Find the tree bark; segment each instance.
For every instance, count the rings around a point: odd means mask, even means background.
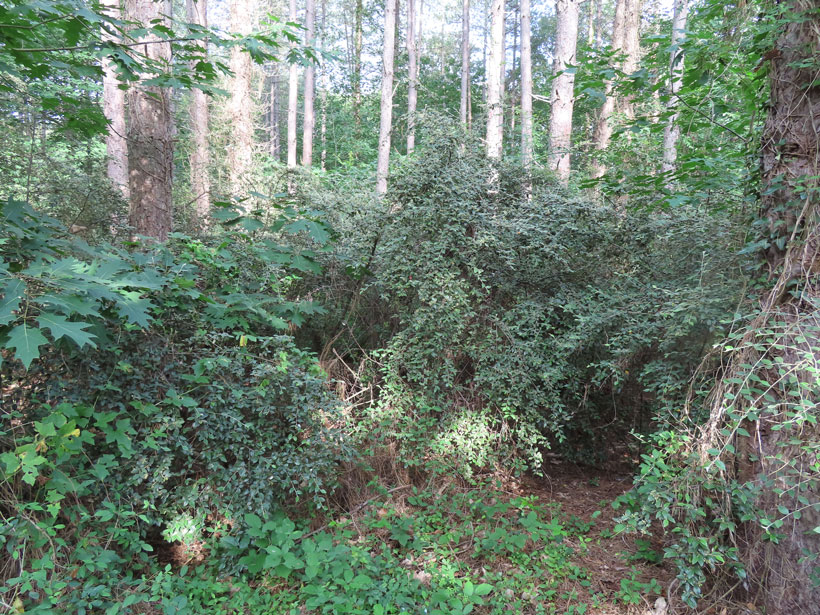
[[[190,156],[190,174],[191,190],[194,197],[196,219],[200,228],[207,226],[210,212],[210,185],[209,172],[210,160],[208,139],[209,133],[209,119],[208,98],[202,90],[194,88],[191,93],[191,99],[189,112],[191,121],[192,139],[192,148]],[[186,17],[189,23],[207,27],[207,0],[186,0]],[[202,56],[207,55],[207,43],[200,43]]]
[[[680,133],[677,110],[678,106],[677,96],[682,86],[684,66],[684,53],[681,46],[684,40],[688,9],[688,0],[675,0],[672,27],[669,73],[669,100],[667,104],[667,110],[670,114],[664,131],[663,160],[662,170],[664,174],[672,174],[676,168],[677,154],[677,144]],[[671,188],[671,182],[666,185]]]
[[[112,184],[119,190],[126,202],[129,198],[128,175],[128,155],[125,100],[125,91],[119,88],[119,83],[113,63],[105,56],[102,61],[103,73],[103,112],[109,124],[106,136],[107,166],[107,175]],[[115,19],[121,19],[120,0],[106,0],[103,4],[108,16]],[[114,41],[117,37],[103,30],[103,41]]]
[[[406,150],[408,155],[414,151],[415,145],[415,126],[417,102],[418,61],[416,33],[415,30],[416,19],[415,12],[415,0],[407,0],[408,29],[406,42],[408,55],[408,71],[409,75],[408,92],[408,117]]]
[[[328,88],[327,79],[327,68],[323,61],[320,74],[320,108],[321,117],[320,121],[321,159],[321,170],[326,171],[327,143],[326,137],[327,129],[327,92]],[[324,51],[326,41],[327,15],[327,0],[322,0],[321,27],[321,47]]]
[[[304,101],[302,156],[302,165],[309,168],[312,166],[313,154],[313,137],[315,121],[314,106],[315,74],[315,64],[311,61],[305,69],[303,97]],[[313,46],[315,37],[315,0],[306,0],[305,24],[306,30],[306,44]]]
[[[164,241],[172,228],[173,220],[172,197],[173,159],[173,121],[168,88],[136,84],[127,93],[128,115],[128,157],[130,202],[129,213],[129,222],[135,233]],[[126,18],[137,23],[161,22],[167,21],[162,14],[162,4],[149,0],[126,0]],[[150,33],[140,37],[139,42],[148,42],[139,50],[150,60],[161,65],[170,63],[171,53],[170,44],[157,42],[158,38]]]
[[[573,108],[574,104],[574,73],[566,72],[567,67],[575,65],[579,14],[579,0],[557,0],[556,6],[557,18],[557,29],[555,53],[555,77],[553,81],[551,96],[549,168],[555,171],[560,182],[567,186],[570,173],[570,156]]]
[[[521,0],[521,154],[523,167],[527,173],[531,171],[533,156],[533,121],[532,92],[533,88],[532,79],[531,36],[531,17],[530,0]],[[527,189],[531,189],[528,182]]]
[[[292,62],[289,67],[288,125],[287,146],[288,193],[292,195],[295,191],[295,185],[293,175],[297,165],[297,124],[298,102],[298,66]],[[298,18],[296,4],[296,0],[290,0],[289,5],[289,21],[296,22]]]
[[[487,157],[493,160],[500,160],[502,155],[503,141],[503,107],[502,98],[504,82],[503,70],[505,29],[504,25],[505,11],[504,0],[492,0],[490,12],[491,16],[490,50],[487,66],[487,110],[486,149]]]
[[[396,11],[396,0],[385,0],[384,46],[383,44],[380,127],[378,147],[377,172],[377,193],[383,196],[387,191],[392,124],[392,107],[394,68],[394,54]]]
[[[613,90],[613,82],[609,79],[605,84],[605,100],[598,114],[598,118],[593,136],[594,148],[598,153],[599,157],[592,160],[590,174],[591,178],[602,178],[606,173],[607,167],[600,158],[601,153],[607,149],[611,140],[613,129],[611,123],[611,116],[614,111],[616,102]],[[617,69],[620,65],[620,61],[616,58],[623,48],[624,34],[624,22],[626,10],[626,3],[630,0],[616,0],[612,39],[610,43],[610,48],[615,57],[613,68]]]
[[[640,62],[640,32],[642,0],[627,0],[624,18],[624,35],[623,46],[624,58],[622,69],[626,76],[632,75],[638,70]],[[621,97],[622,111],[629,120],[634,119],[634,104],[631,95]]]
[[[461,80],[460,103],[460,118],[462,126],[466,131],[468,124],[469,93],[470,87],[470,0],[462,0],[462,30],[461,53]]]
[[[270,92],[269,96],[270,102],[269,115],[270,113],[269,128],[269,152],[272,158],[278,162],[281,158],[281,131],[280,108],[280,68],[278,63],[272,63],[270,79]]]
[[[232,194],[238,197],[247,195],[252,167],[254,137],[253,114],[254,103],[251,90],[252,70],[252,61],[250,55],[238,47],[232,47],[230,57],[230,67],[233,74],[229,104],[229,114],[232,132],[228,152],[229,183]],[[253,0],[230,0],[230,28],[232,32],[245,36],[252,32]]]

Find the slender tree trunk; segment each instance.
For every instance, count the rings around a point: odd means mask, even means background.
[[[624,59],[622,70],[627,76],[637,72],[640,62],[640,32],[642,0],[627,0],[624,18],[624,39],[623,43]],[[634,118],[634,104],[631,96],[621,97],[622,109],[626,117],[630,120]]]
[[[168,89],[154,86],[135,85],[128,92],[128,151],[130,203],[129,222],[135,233],[164,241],[171,230],[173,221],[172,200],[173,154],[173,120]],[[155,20],[161,23],[165,20],[162,14],[162,4],[148,0],[128,0],[126,4],[126,19],[139,23],[148,23]],[[139,41],[148,43],[139,50],[149,59],[159,64],[170,64],[171,52],[169,44],[156,42],[158,38],[150,33],[140,37]]]
[[[354,18],[354,43],[353,66],[352,85],[354,109],[354,121],[357,131],[360,127],[361,87],[361,73],[362,61],[361,61],[363,41],[363,7],[362,0],[356,0]]]
[[[384,41],[383,47],[380,127],[378,147],[377,172],[377,194],[384,195],[387,191],[387,182],[389,170],[389,162],[391,142],[392,120],[392,106],[394,71],[394,57],[396,6],[396,0],[386,0],[385,5]]]
[[[293,174],[297,165],[297,124],[298,102],[298,69],[297,65],[292,63],[289,67],[289,84],[288,117],[287,157],[288,179],[288,190],[291,195],[295,192],[295,181]],[[296,0],[290,0],[289,5],[289,21],[296,22],[298,18],[296,4]]]
[[[320,101],[321,114],[320,125],[321,153],[321,170],[326,171],[327,143],[326,137],[327,129],[327,91],[328,87],[327,80],[327,69],[324,62],[321,67],[320,80],[321,84]],[[321,47],[323,51],[326,43],[327,13],[327,0],[322,0],[321,9]]]
[[[487,67],[487,112],[486,145],[487,157],[493,160],[500,160],[502,155],[503,141],[503,107],[502,98],[504,82],[503,65],[505,47],[504,42],[505,29],[504,24],[505,11],[504,0],[493,0],[490,11],[491,15],[490,51]]]
[[[602,24],[603,20],[602,11],[602,0],[593,0],[595,7],[595,45],[598,50],[603,46],[602,34]]]
[[[482,33],[482,65],[484,69],[484,78],[482,90],[482,101],[485,106],[487,105],[489,80],[488,49],[488,38],[490,18],[490,4],[491,0],[484,0],[483,22]]]
[[[669,100],[667,104],[667,109],[670,114],[664,132],[663,167],[664,174],[671,174],[675,170],[677,158],[677,144],[680,133],[677,110],[678,104],[677,96],[682,86],[684,63],[684,53],[681,46],[684,40],[688,9],[688,0],[675,0],[672,27],[669,81]]]
[[[579,0],[557,0],[556,6],[557,18],[557,29],[555,53],[555,77],[553,81],[551,96],[551,108],[549,136],[550,140],[549,167],[556,171],[559,180],[564,186],[568,183],[570,172],[570,158],[572,123],[574,100],[574,73],[565,72],[567,67],[575,64],[579,14]]]
[[[605,83],[605,101],[598,113],[598,117],[593,137],[594,147],[600,157],[593,160],[590,172],[591,178],[600,178],[606,174],[606,166],[600,158],[601,153],[608,148],[612,136],[613,128],[611,122],[611,117],[615,107],[615,97],[613,91],[613,84],[611,80]],[[630,0],[616,0],[612,36],[610,48],[616,56],[622,51],[624,38],[624,21],[626,10],[626,3]],[[618,68],[621,64],[616,58],[613,68]]]
[[[531,17],[530,0],[521,0],[521,155],[524,168],[528,174],[531,170],[533,157],[533,121],[532,98],[532,69],[531,46]],[[528,192],[532,188],[528,183]]]
[[[190,156],[190,178],[192,193],[195,199],[195,209],[197,222],[201,228],[207,226],[210,212],[210,185],[209,172],[210,160],[208,139],[209,133],[209,119],[208,98],[202,90],[194,88],[191,93],[190,113],[192,136],[192,150]],[[186,17],[189,23],[207,27],[207,0],[186,0]],[[207,43],[201,43],[202,56],[207,55]]]
[[[270,82],[270,107],[269,111],[270,115],[269,151],[272,158],[278,162],[281,160],[281,140],[280,99],[281,95],[280,88],[280,68],[278,63],[273,63],[272,68]]]
[[[588,4],[587,27],[587,46],[591,48],[594,46],[596,34],[595,21],[595,0],[587,0]]]
[[[406,42],[408,55],[408,70],[409,74],[408,93],[408,112],[407,141],[406,148],[407,154],[411,154],[414,150],[415,144],[415,127],[417,100],[418,63],[417,50],[417,43],[415,29],[416,20],[415,11],[415,0],[407,0],[408,27],[407,38]]]
[[[253,98],[251,90],[252,70],[251,56],[238,47],[233,47],[230,53],[230,67],[233,74],[229,104],[229,114],[232,132],[228,153],[228,164],[230,189],[234,196],[243,196],[247,194],[253,160],[253,139],[254,135],[253,118]],[[253,0],[230,0],[230,31],[243,35],[248,35],[252,32]]]
[[[118,87],[120,83],[118,79],[112,62],[105,56],[102,61],[103,71],[103,111],[106,119],[109,123],[106,139],[107,160],[107,175],[112,184],[119,190],[126,201],[129,197],[128,176],[128,148],[126,138],[127,131],[126,126],[125,91]],[[121,19],[120,0],[106,0],[103,4],[108,16],[115,19]],[[113,35],[103,31],[103,40],[112,41],[117,38]]]
[[[460,104],[460,118],[462,126],[466,131],[468,125],[468,115],[470,83],[470,0],[462,0],[462,30],[461,53],[461,81]]]
[[[303,98],[304,98],[303,134],[302,151],[302,165],[309,168],[312,166],[313,154],[313,137],[315,121],[314,104],[315,76],[315,66],[312,61],[305,69]],[[315,37],[315,0],[306,0],[305,24],[306,28],[306,43],[313,46]]]

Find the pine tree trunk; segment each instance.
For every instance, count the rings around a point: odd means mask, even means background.
[[[129,211],[129,222],[135,233],[164,241],[173,226],[172,191],[173,167],[173,121],[168,88],[139,85],[130,88],[127,95],[128,117],[128,155],[130,206]],[[126,18],[137,23],[148,23],[155,20],[161,23],[166,21],[162,14],[162,4],[149,0],[126,0]],[[170,44],[156,42],[158,38],[150,33],[139,38],[140,42],[148,42],[140,50],[148,59],[159,64],[168,64],[171,58]]]
[[[533,138],[532,75],[531,40],[531,19],[530,0],[521,0],[521,154],[523,167],[528,174],[531,170],[533,157]],[[528,181],[528,190],[531,188]]]
[[[312,166],[313,154],[313,137],[315,121],[314,104],[315,76],[315,65],[311,61],[305,69],[303,97],[304,101],[302,156],[302,165],[309,168]],[[306,0],[305,24],[306,28],[306,44],[313,46],[315,37],[315,0]]]
[[[231,128],[231,137],[228,152],[228,164],[230,189],[234,196],[245,196],[248,192],[253,159],[253,140],[254,135],[253,116],[253,98],[251,90],[252,70],[252,61],[250,55],[239,47],[231,48],[230,67],[233,74],[230,90],[229,113]],[[243,35],[248,35],[252,32],[253,0],[230,0],[230,31]]]
[[[103,71],[103,112],[109,124],[106,136],[107,166],[107,175],[112,184],[119,190],[126,202],[129,198],[128,175],[128,155],[125,100],[125,91],[118,87],[120,83],[117,77],[113,63],[105,56],[102,61]],[[115,19],[121,19],[120,0],[106,0],[103,4],[108,16]],[[112,41],[117,38],[104,30],[103,35],[103,41]]]
[[[607,150],[612,136],[613,128],[611,124],[611,117],[615,107],[615,97],[613,91],[613,84],[610,80],[605,83],[605,101],[599,111],[595,129],[593,136],[594,148],[599,153],[599,157],[593,160],[591,164],[590,174],[591,178],[602,178],[606,173],[606,166],[600,158],[600,154]],[[624,39],[624,23],[626,11],[626,3],[630,0],[616,0],[612,38],[610,44],[610,48],[616,55],[622,51]],[[620,62],[615,60],[613,68],[619,68]]]
[[[461,81],[460,104],[460,118],[462,126],[466,131],[468,124],[469,93],[470,87],[470,0],[462,0],[462,20],[461,63]]]
[[[394,55],[396,12],[396,0],[386,0],[385,5],[384,41],[383,48],[380,123],[377,166],[377,194],[382,195],[386,194],[389,169],[392,123],[392,106],[394,71]]]
[[[202,90],[194,88],[191,93],[190,111],[192,138],[192,148],[190,156],[190,174],[191,190],[195,200],[195,210],[197,223],[201,228],[207,226],[210,212],[210,185],[209,172],[210,160],[208,139],[209,133],[209,119],[208,98]],[[207,27],[207,0],[186,0],[186,17],[189,23]],[[207,43],[201,43],[201,48],[203,56],[207,54]]]
[[[417,44],[415,28],[416,21],[415,10],[415,0],[407,0],[408,27],[407,37],[408,67],[409,76],[408,91],[408,118],[406,151],[408,155],[414,151],[415,145],[415,127],[417,100],[418,63],[417,50]]]
[[[688,9],[688,0],[675,0],[672,28],[669,76],[669,100],[667,104],[667,110],[670,114],[664,131],[663,162],[662,170],[664,174],[671,174],[675,170],[677,158],[677,144],[680,133],[677,110],[678,104],[677,96],[682,86],[684,66],[684,53],[681,47],[684,40]]]
[[[574,101],[574,73],[564,72],[567,67],[575,64],[579,14],[579,0],[557,0],[556,6],[557,16],[557,28],[555,52],[555,70],[556,76],[553,81],[551,96],[549,168],[555,171],[560,182],[565,185],[568,183],[570,172],[570,159],[572,120]]]
[[[491,18],[490,49],[487,64],[487,112],[486,145],[487,157],[493,160],[500,160],[502,155],[503,141],[503,109],[502,98],[504,82],[503,65],[505,29],[504,23],[505,13],[504,0],[493,0],[490,10]]]

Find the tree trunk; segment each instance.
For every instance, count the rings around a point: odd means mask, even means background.
[[[321,111],[320,128],[321,150],[321,170],[326,171],[327,143],[326,137],[327,129],[327,92],[328,88],[327,79],[327,67],[323,61],[321,68],[320,79],[320,85],[321,89],[320,96],[320,107]],[[321,47],[324,51],[326,40],[327,16],[327,0],[322,0],[321,35]]]
[[[289,83],[288,116],[287,157],[288,181],[288,192],[292,195],[295,191],[295,186],[293,173],[297,165],[297,123],[298,101],[298,66],[294,63],[289,64]],[[289,5],[289,21],[296,22],[298,17],[297,15],[296,0],[290,0]]]
[[[192,136],[192,148],[190,156],[190,174],[191,190],[195,200],[195,210],[197,223],[202,228],[207,226],[210,209],[210,187],[209,170],[210,162],[208,138],[209,134],[209,119],[208,98],[202,90],[194,88],[191,93],[190,112]],[[207,0],[186,0],[186,17],[189,23],[207,27]],[[207,44],[202,42],[201,47],[203,56],[207,55]]]
[[[594,46],[596,34],[595,29],[595,0],[587,0],[588,4],[587,27],[587,46],[591,48]]]
[[[533,155],[533,140],[532,79],[531,36],[531,19],[530,0],[521,0],[521,151],[522,163],[527,174],[531,171]],[[531,188],[528,181],[528,190]]]
[[[130,202],[129,222],[136,234],[148,236],[164,242],[172,228],[173,124],[168,88],[136,84],[128,92],[128,157]],[[167,21],[162,14],[162,4],[149,0],[126,0],[126,18],[134,22],[148,23],[154,20],[161,22]],[[154,34],[147,34],[139,38],[139,42],[147,43],[139,49],[148,59],[161,65],[170,63],[171,53],[170,44],[154,42],[159,40]]]
[[[270,86],[270,106],[269,111],[270,115],[269,128],[269,151],[272,158],[278,162],[281,158],[281,132],[280,109],[280,82],[279,63],[273,63],[271,67]]]
[[[735,342],[730,364],[716,384],[711,415],[700,436],[701,459],[714,463],[709,450],[730,448],[723,434],[736,415],[749,417],[743,423],[749,436],[736,437],[734,459],[727,459],[728,478],[755,482],[760,489],[757,505],[768,519],[782,523],[779,542],[763,539],[760,527],[746,527],[746,536],[737,535],[741,555],[749,574],[749,585],[759,591],[756,599],[768,615],[817,614],[820,601],[820,587],[810,581],[818,563],[811,558],[820,551],[820,470],[820,431],[817,424],[817,404],[820,394],[817,378],[820,342],[816,308],[820,299],[820,222],[817,211],[820,188],[820,88],[816,87],[818,50],[816,0],[788,0],[779,14],[780,31],[776,46],[769,54],[770,101],[762,139],[761,166],[761,218],[768,221],[766,261],[775,284],[762,298],[761,316],[752,322],[744,339]],[[744,401],[758,387],[763,391]]]
[[[600,154],[608,148],[613,130],[611,123],[611,116],[615,108],[615,97],[613,91],[613,84],[611,80],[605,82],[605,101],[599,111],[596,126],[593,136],[594,148]],[[610,44],[611,51],[617,56],[622,49],[624,38],[624,22],[626,10],[626,3],[630,0],[616,0],[612,38]],[[606,166],[600,157],[592,160],[590,174],[592,178],[599,178],[604,176],[606,172]],[[620,66],[620,62],[616,59],[612,65],[615,70]]]
[[[107,163],[107,175],[112,184],[119,190],[126,202],[129,198],[128,175],[128,148],[126,138],[126,124],[125,91],[118,87],[120,83],[117,78],[113,63],[105,56],[102,61],[103,73],[103,111],[106,119],[109,123],[106,139]],[[121,19],[120,0],[106,0],[103,4],[108,16],[115,19]],[[104,30],[103,35],[103,41],[112,41],[117,38]]]
[[[229,115],[232,132],[228,152],[229,183],[232,194],[238,197],[247,195],[252,167],[254,134],[253,117],[253,98],[251,90],[252,70],[252,61],[250,55],[239,47],[232,47],[230,57],[230,67],[233,74],[229,104]],[[252,32],[253,0],[230,0],[230,31],[243,35],[248,35]]]
[[[664,174],[671,174],[675,171],[677,156],[677,143],[680,133],[677,110],[678,104],[677,96],[682,86],[684,66],[684,53],[681,46],[685,38],[685,32],[688,8],[688,0],[675,0],[672,27],[669,78],[669,100],[667,104],[667,109],[670,114],[664,131],[663,162],[662,170]]]
[[[623,72],[628,76],[633,74],[638,70],[640,62],[640,32],[642,0],[627,0],[624,18],[624,38],[623,42],[624,60],[622,67]],[[634,105],[631,96],[621,97],[622,109],[628,119],[634,119]]]
[[[502,98],[504,82],[503,65],[505,29],[504,23],[505,13],[504,0],[492,0],[491,15],[490,51],[487,66],[487,110],[486,149],[487,157],[493,160],[500,160],[502,155],[503,139],[503,107]]]
[[[305,69],[303,97],[304,101],[302,156],[302,165],[309,168],[312,166],[313,154],[313,135],[315,122],[314,105],[315,73],[315,64],[311,61]],[[315,0],[306,0],[305,24],[306,30],[306,44],[313,46],[315,37]]]
[[[408,55],[408,70],[409,74],[408,93],[408,112],[407,141],[406,148],[407,154],[411,154],[414,150],[415,144],[415,119],[417,104],[418,57],[417,56],[417,45],[415,27],[416,22],[415,9],[415,0],[407,0],[408,27],[407,38],[406,42]]]
[[[566,72],[567,66],[575,65],[579,14],[579,0],[557,0],[556,6],[557,18],[557,30],[555,52],[555,77],[553,81],[551,96],[549,168],[555,171],[561,184],[567,185],[570,173],[570,156],[573,108],[574,102],[574,73]]]
[[[466,131],[468,124],[469,91],[470,89],[470,0],[462,0],[462,20],[461,63],[461,81],[460,104],[460,118],[462,126]]]
[[[385,13],[381,99],[380,127],[378,147],[377,172],[377,194],[384,195],[387,191],[387,182],[389,170],[389,162],[391,142],[392,120],[392,107],[394,68],[394,55],[396,8],[396,0],[385,0]]]
[[[363,7],[362,0],[356,0],[354,19],[354,44],[352,86],[354,107],[353,109],[355,126],[358,132],[360,126],[361,88],[361,73],[362,61],[361,61],[363,41]]]

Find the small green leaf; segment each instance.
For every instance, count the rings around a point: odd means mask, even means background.
[[[96,348],[94,341],[96,336],[83,330],[91,326],[89,323],[72,322],[63,316],[51,313],[43,313],[37,320],[41,327],[50,330],[55,341],[63,337],[67,337],[77,344],[78,347],[82,348],[86,345]]]
[[[43,335],[39,328],[32,327],[24,323],[14,328],[9,332],[6,347],[15,349],[14,356],[22,362],[27,370],[33,360],[40,357],[39,347],[47,344],[48,340]]]

